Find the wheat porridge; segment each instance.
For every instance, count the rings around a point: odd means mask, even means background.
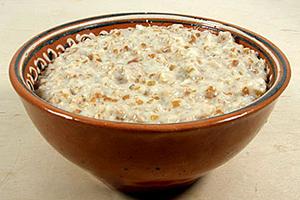
[[[116,29],[109,32],[102,31],[100,35],[72,46],[58,57],[48,66],[39,79],[39,86],[36,92],[39,96],[54,106],[70,112],[98,119],[142,123],[172,123],[197,120],[227,113],[248,105],[262,95],[267,89],[266,62],[257,56],[256,52],[236,43],[229,32],[221,32],[217,35],[208,32],[184,27],[178,23],[167,27],[138,25],[134,28]]]

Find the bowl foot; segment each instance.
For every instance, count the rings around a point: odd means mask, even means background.
[[[170,184],[166,185],[165,183],[161,183],[161,185],[158,184],[150,186],[149,185],[129,186],[124,186],[117,188],[120,191],[124,193],[129,196],[139,199],[143,199],[147,200],[148,199],[172,199],[176,196],[181,194],[196,182],[197,182],[199,178],[195,179],[183,182],[172,184]]]

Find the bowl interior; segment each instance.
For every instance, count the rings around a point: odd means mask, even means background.
[[[51,62],[68,48],[76,43],[83,41],[94,35],[98,35],[103,31],[109,31],[112,29],[119,29],[136,26],[136,24],[166,26],[176,23],[182,24],[187,27],[190,27],[202,30],[209,30],[213,33],[217,33],[220,31],[229,31],[235,39],[235,41],[258,52],[258,56],[267,60],[268,86],[268,91],[258,99],[247,107],[253,106],[273,96],[279,95],[287,84],[289,77],[289,67],[286,58],[278,48],[266,39],[252,32],[236,26],[214,20],[190,16],[164,13],[128,13],[122,14],[108,15],[85,19],[59,26],[44,32],[35,37],[29,41],[22,47],[18,51],[15,56],[15,61],[13,64],[13,70],[20,85],[26,89],[35,98],[40,98],[33,93],[37,87],[38,77],[44,71],[47,66]]]

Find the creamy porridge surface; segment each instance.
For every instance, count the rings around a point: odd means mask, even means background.
[[[265,61],[257,57],[257,53],[236,43],[229,32],[220,32],[217,36],[207,31],[202,31],[184,27],[178,23],[167,27],[138,25],[134,28],[116,29],[109,32],[102,31],[100,35],[75,45],[69,48],[49,65],[39,79],[39,88],[35,91],[39,96],[56,107],[78,114],[105,120],[144,123],[171,123],[198,120],[230,112],[245,106],[251,103],[266,91],[266,82],[267,78]]]

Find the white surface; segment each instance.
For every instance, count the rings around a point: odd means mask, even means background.
[[[8,65],[11,57],[18,47],[31,37],[40,32],[56,25],[86,17],[117,12],[132,11],[164,11],[202,16],[230,22],[252,30],[270,39],[285,52],[292,66],[292,78],[289,87],[281,97],[268,122],[251,144],[240,154],[223,166],[215,170],[175,199],[192,199],[201,200],[220,199],[225,200],[252,199],[266,199],[279,200],[284,199],[295,200],[300,199],[300,94],[299,86],[300,75],[300,1],[267,0],[239,1],[231,1],[227,4],[220,0],[198,1],[194,0],[186,1],[111,1],[82,1],[78,0],[42,1],[0,0],[0,163],[0,200],[17,200],[80,199],[122,200],[131,198],[110,189],[62,157],[48,145],[31,123],[24,110],[19,99],[11,87],[8,78]]]

